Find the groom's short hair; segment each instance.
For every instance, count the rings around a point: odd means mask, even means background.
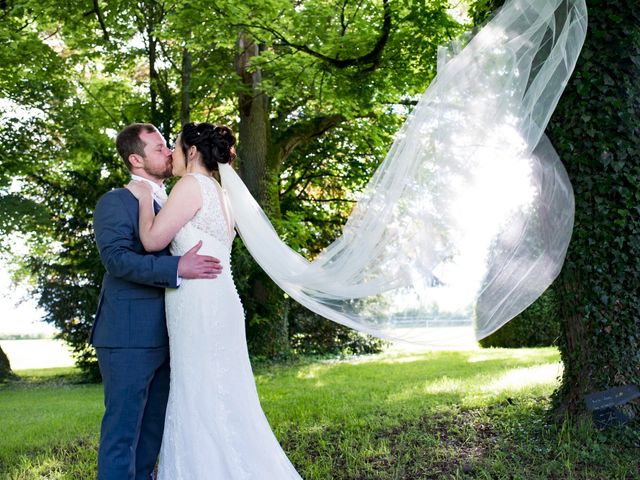
[[[125,127],[116,137],[116,147],[119,155],[120,155],[128,169],[131,170],[132,166],[129,160],[129,156],[132,154],[137,154],[144,157],[144,150],[145,144],[140,137],[140,133],[144,131],[148,133],[152,133],[157,130],[154,125],[147,123],[134,123]]]

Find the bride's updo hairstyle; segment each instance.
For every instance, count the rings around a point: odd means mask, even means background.
[[[191,122],[184,125],[180,137],[182,150],[186,158],[188,149],[194,145],[200,153],[204,165],[209,171],[218,170],[218,163],[229,163],[235,158],[235,154],[231,150],[236,143],[236,139],[232,131],[229,127],[223,125],[217,126],[206,122],[196,123]]]

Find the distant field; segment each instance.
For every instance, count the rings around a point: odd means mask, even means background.
[[[66,343],[60,340],[48,339],[30,339],[28,340],[0,340],[0,345],[10,361],[13,370],[34,369],[73,366],[74,362]]]

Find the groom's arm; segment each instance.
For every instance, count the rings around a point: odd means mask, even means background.
[[[127,209],[121,197],[112,192],[101,197],[94,212],[94,228],[96,241],[102,262],[107,271],[115,277],[137,283],[164,288],[176,288],[178,281],[178,265],[180,257],[167,255],[159,256],[137,253],[136,248],[137,240],[131,219],[127,215]]]

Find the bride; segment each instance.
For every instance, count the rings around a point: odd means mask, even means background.
[[[230,256],[234,232],[234,219],[222,189],[211,174],[218,169],[218,164],[229,164],[235,157],[235,138],[229,127],[188,123],[178,136],[173,154],[173,175],[181,177],[172,190],[163,208],[154,216],[152,193],[146,183],[133,181],[127,187],[140,202],[140,238],[147,252],[160,250],[171,244],[172,255],[181,255],[197,242],[202,241],[201,253],[218,257],[224,269],[216,280],[182,280],[180,288],[166,291],[166,313],[170,347],[171,367],[170,390],[159,467],[159,478],[172,480],[223,479],[297,479],[301,478],[279,445],[261,408],[250,364],[245,338],[244,313],[232,276]]]

